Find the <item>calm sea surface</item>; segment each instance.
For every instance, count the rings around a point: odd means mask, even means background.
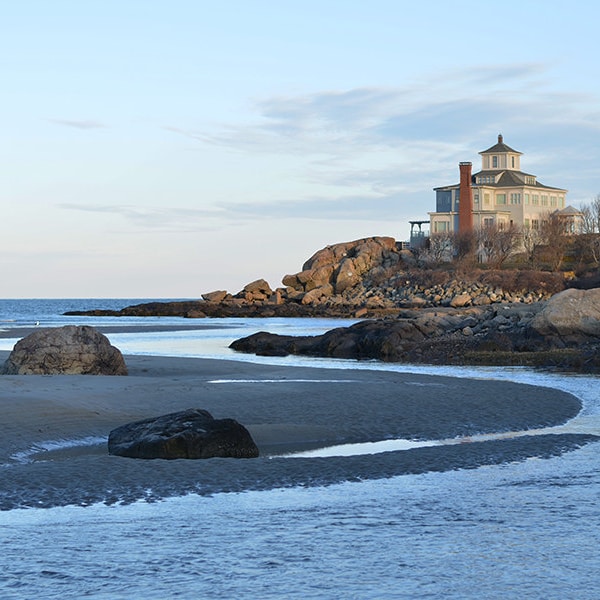
[[[68,507],[0,512],[0,598],[261,598],[429,598],[436,599],[505,598],[590,600],[600,598],[600,444],[593,443],[561,456],[473,469],[339,484],[320,488],[303,488],[174,498],[160,502],[117,506]],[[262,329],[290,334],[317,333],[345,323],[335,320],[303,319],[203,319],[201,331],[118,333],[107,336],[126,354],[154,354],[219,358],[354,369],[373,368],[459,376],[496,378],[555,387],[575,394],[585,402],[582,413],[565,427],[568,431],[600,434],[599,378],[536,373],[523,370],[437,368],[292,358],[261,358],[235,355],[226,348],[233,339]],[[0,300],[0,330],[32,325],[90,324],[111,325],[196,323],[182,319],[87,319],[60,317],[63,311],[93,308],[118,308],[146,300]],[[0,350],[11,350],[16,339],[0,339]]]

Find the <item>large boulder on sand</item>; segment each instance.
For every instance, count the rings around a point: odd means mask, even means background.
[[[572,344],[600,338],[600,287],[588,290],[569,289],[552,296],[547,302],[545,306],[533,319],[530,324],[530,328],[537,334],[546,338],[554,338]]]
[[[199,459],[216,457],[249,458],[258,457],[259,451],[248,430],[233,419],[214,419],[210,413],[201,409],[188,409],[188,410],[126,424],[110,432],[108,442],[109,454],[133,458],[152,459]]]
[[[40,329],[22,339],[17,343],[0,371],[3,374],[78,374],[101,375],[127,375],[127,368],[121,352],[109,343],[108,338],[90,326],[64,326],[64,327]]]

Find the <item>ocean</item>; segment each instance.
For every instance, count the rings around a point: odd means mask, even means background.
[[[599,443],[593,443],[552,458],[536,458],[470,469],[339,483],[331,485],[182,497],[123,505],[8,510],[0,513],[0,599],[50,598],[308,598],[557,599],[590,600],[600,598],[600,494]],[[558,431],[600,434],[600,402],[597,377],[557,374],[518,369],[432,367],[292,357],[258,357],[233,354],[227,347],[232,340],[260,329],[291,334],[316,333],[350,322],[322,319],[205,319],[206,329],[169,332],[112,333],[107,336],[123,353],[220,358],[280,364],[358,369],[384,369],[408,372],[517,381],[569,391],[583,401],[582,413]],[[0,329],[61,324],[123,325],[190,324],[189,320],[170,318],[130,318],[112,319],[63,317],[62,311],[121,307],[148,300],[0,300]],[[0,339],[0,350],[11,350],[16,339]]]

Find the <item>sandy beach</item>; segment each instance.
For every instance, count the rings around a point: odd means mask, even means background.
[[[185,325],[153,325],[151,331],[156,332],[182,331],[191,330],[223,329],[225,326],[222,324],[217,325],[203,324],[200,319],[195,324]],[[148,326],[130,325],[104,326],[101,324],[94,324],[94,328],[104,334],[117,333],[138,333],[150,330]],[[0,339],[20,339],[36,331],[40,327],[24,327],[2,328],[0,323]]]
[[[571,435],[541,435],[441,446],[433,446],[371,455],[289,459],[284,454],[318,447],[389,439],[440,440],[484,433],[518,431],[558,425],[575,416],[582,406],[577,398],[561,391],[514,383],[376,371],[273,366],[222,360],[136,356],[125,356],[130,375],[122,377],[84,376],[0,376],[0,408],[4,425],[0,453],[0,508],[127,502],[192,493],[202,494],[293,486],[323,485],[349,480],[383,478],[401,474],[474,467],[536,456],[552,456],[587,442],[591,436]],[[147,461],[108,456],[106,440],[110,430],[124,423],[193,407],[206,409],[216,418],[234,418],[247,427],[259,447],[261,458],[245,460],[226,459],[161,461]],[[4,362],[9,352],[0,352],[0,361]]]

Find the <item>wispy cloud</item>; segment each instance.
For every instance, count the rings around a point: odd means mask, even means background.
[[[92,120],[82,120],[60,119],[52,118],[47,120],[55,124],[68,127],[84,130],[98,129],[107,127],[106,125],[98,121]]]
[[[408,153],[410,149],[402,146],[413,141],[464,145],[475,143],[490,130],[519,131],[524,123],[532,121],[538,131],[560,124],[567,124],[576,128],[593,125],[596,130],[600,129],[596,100],[574,94],[554,93],[549,86],[548,67],[540,64],[518,64],[471,68],[441,73],[394,88],[372,87],[338,91],[324,91],[306,95],[273,97],[257,102],[255,106],[257,121],[251,125],[226,125],[215,133],[190,130],[180,127],[168,127],[172,131],[199,141],[255,152],[301,154],[316,157],[323,156],[342,157],[384,148],[394,148]]]
[[[194,232],[212,230],[219,227],[224,217],[228,218],[227,209],[221,208],[193,209],[181,207],[143,207],[128,205],[94,204],[96,205],[68,203],[61,203],[57,207],[67,210],[116,216],[122,219],[138,229],[150,229],[158,231]]]
[[[239,219],[252,220],[277,219],[329,220],[333,222],[346,221],[379,221],[397,218],[403,199],[394,194],[371,198],[367,198],[363,195],[349,196],[341,196],[334,199],[322,197],[307,197],[295,200],[283,201],[279,203],[229,203],[221,206],[230,214]]]
[[[296,175],[308,185],[331,186],[332,196],[304,193],[295,198],[278,199],[277,204],[233,205],[221,206],[228,213],[236,212],[237,216],[267,215],[273,218],[294,215],[316,218],[343,218],[344,211],[367,218],[369,211],[362,209],[376,204],[387,216],[403,209],[419,195],[424,211],[431,209],[432,187],[456,182],[458,176],[456,166],[460,160],[471,160],[478,167],[478,152],[494,144],[497,133],[503,133],[508,144],[524,152],[523,169],[540,176],[546,184],[569,188],[575,196],[588,194],[575,174],[589,171],[600,162],[600,148],[597,143],[600,126],[599,99],[573,93],[556,92],[552,85],[551,66],[537,63],[503,65],[480,66],[434,74],[396,87],[365,87],[346,90],[327,90],[309,94],[266,98],[256,103],[254,123],[228,124],[213,131],[199,131],[182,127],[168,127],[170,131],[197,141],[259,156],[289,156],[296,165]]]

